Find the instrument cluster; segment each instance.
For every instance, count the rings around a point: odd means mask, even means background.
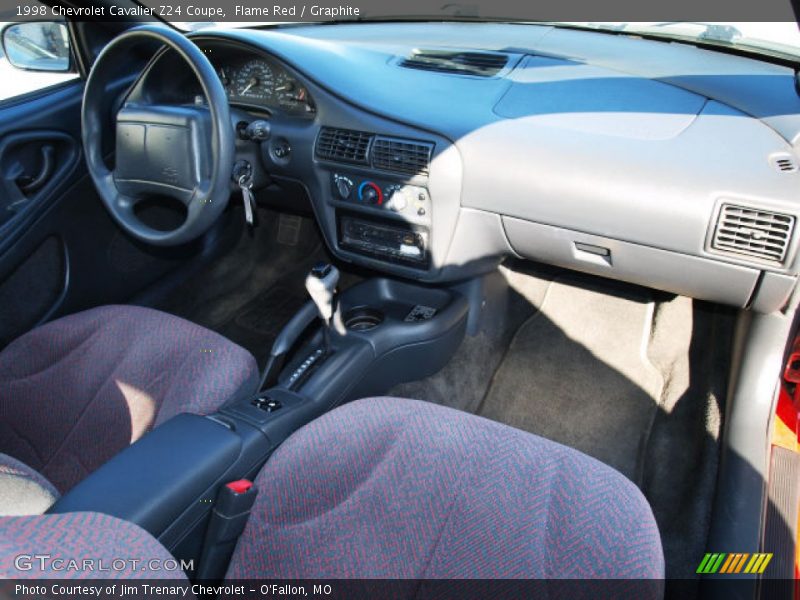
[[[313,115],[316,109],[306,87],[280,64],[258,57],[248,57],[243,59],[227,60],[220,64],[215,64],[219,78],[225,89],[231,104],[278,110],[295,115]]]

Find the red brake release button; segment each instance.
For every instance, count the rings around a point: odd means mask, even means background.
[[[234,492],[238,494],[242,494],[248,491],[252,488],[253,484],[252,482],[246,479],[243,479],[235,481],[226,484],[226,486]]]

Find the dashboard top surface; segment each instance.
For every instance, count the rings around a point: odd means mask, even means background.
[[[529,61],[514,69],[507,76],[484,78],[435,73],[403,68],[398,62],[420,48],[479,50],[509,53],[511,64],[525,56],[561,60],[602,72],[603,87],[611,93],[634,80],[648,81],[649,93],[660,103],[661,113],[686,111],[680,104],[675,111],[665,97],[678,97],[674,89],[718,101],[763,121],[788,141],[796,141],[800,135],[800,98],[794,91],[794,72],[791,68],[683,44],[536,25],[443,23],[379,23],[289,27],[278,30],[226,30],[213,33],[266,47],[305,74],[361,106],[420,127],[431,128],[455,139],[478,127],[504,117],[493,110],[502,97],[533,68]],[[459,111],[452,110],[450,98],[459,97]]]

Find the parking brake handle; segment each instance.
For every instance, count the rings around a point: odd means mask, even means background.
[[[222,581],[236,544],[244,530],[257,495],[258,491],[255,485],[247,479],[241,479],[221,486],[217,495],[206,531],[200,562],[194,577],[198,580],[209,581]]]

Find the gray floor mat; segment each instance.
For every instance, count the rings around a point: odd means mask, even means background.
[[[309,258],[300,262],[297,269],[289,272],[233,313],[225,323],[216,328],[219,333],[249,350],[254,355],[261,368],[265,366],[272,344],[284,326],[308,299],[304,285],[305,276],[317,258],[312,254]]]
[[[705,552],[719,459],[719,438],[723,417],[735,317],[735,310],[679,297],[658,305],[649,356],[666,377],[666,383],[645,454],[642,490],[650,502],[661,531],[669,578],[696,579],[695,570]],[[689,593],[685,586],[675,593]]]
[[[641,481],[641,459],[663,386],[663,378],[646,356],[654,305],[647,293],[617,295],[613,289],[580,287],[562,279],[551,282],[539,311],[528,319],[517,332],[477,413],[578,449],[614,467],[637,483]]]
[[[261,367],[265,366],[272,344],[282,328],[308,299],[305,284],[306,275],[316,262],[331,260],[312,218],[296,216],[258,208],[258,227],[243,231],[235,247],[229,252],[192,276],[154,306],[214,330],[250,351]],[[342,270],[338,289],[343,290],[362,279],[358,274]]]
[[[238,327],[251,330],[256,333],[266,336],[277,336],[281,329],[281,323],[286,322],[293,316],[306,299],[305,295],[298,292],[299,290],[278,284],[247,305],[234,317],[233,322]]]

